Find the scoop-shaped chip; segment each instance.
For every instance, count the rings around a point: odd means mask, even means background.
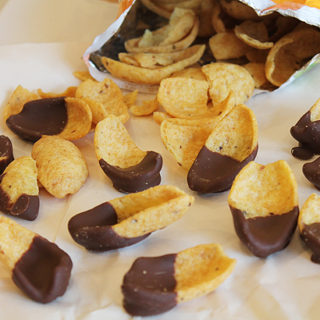
[[[126,51],[129,52],[141,52],[160,53],[173,52],[182,50],[189,47],[197,37],[199,29],[199,19],[195,18],[193,26],[188,35],[187,35],[182,39],[172,44],[159,45],[155,46],[144,47],[140,47],[139,44],[141,40],[141,37],[128,40],[124,43]]]
[[[184,59],[189,56],[190,52],[193,52],[192,46],[191,48],[187,48],[182,50],[168,53],[119,53],[119,61],[132,65],[149,69],[156,69],[160,67],[167,66],[178,62]]]
[[[91,111],[87,103],[79,99],[70,97],[55,97],[51,98],[47,98],[34,100],[25,103],[20,113],[9,116],[6,121],[9,128],[21,138],[28,141],[34,142],[41,138],[44,135],[57,135],[69,140],[73,140],[78,139],[86,135],[91,130],[92,116]]]
[[[84,100],[89,106],[92,112],[92,120],[93,124],[97,124],[100,121],[106,117],[111,114],[120,117],[121,121],[125,122],[129,119],[129,115],[127,107],[124,101],[122,93],[119,87],[110,79],[107,78],[100,82],[89,79],[82,82],[78,87],[76,93],[76,97]]]
[[[40,98],[40,96],[36,93],[30,92],[27,88],[23,88],[20,84],[13,92],[10,96],[8,101],[4,108],[3,116],[5,121],[6,121],[9,116],[20,113],[23,108],[24,104],[30,101],[35,100]]]
[[[247,50],[247,45],[242,41],[237,38],[233,32],[227,31],[229,32],[224,32],[218,33],[209,39],[209,46],[212,53],[214,57],[218,60],[225,60],[230,59],[239,58],[244,56]]]
[[[308,197],[300,211],[298,221],[298,226],[301,238],[305,244],[312,252],[311,260],[316,263],[320,263],[320,198],[317,194],[313,193]]]
[[[289,244],[296,227],[299,210],[298,205],[297,184],[294,176],[286,161],[281,160],[276,162],[265,165],[261,165],[254,162],[251,162],[244,167],[237,176],[234,181],[228,198],[228,202],[233,216],[235,230],[239,238],[248,248],[253,254],[259,257],[266,257],[275,252],[282,250]]]
[[[63,198],[70,194],[76,193],[82,186],[86,180],[88,175],[88,170],[85,160],[80,151],[73,143],[58,136],[44,136],[33,145],[32,156],[36,161],[38,172],[38,179],[42,186],[52,195],[57,198]]]
[[[309,150],[315,153],[320,153],[320,99],[318,99],[313,105],[299,120],[290,130],[291,135],[298,141],[302,144],[304,148]]]
[[[237,105],[215,126],[197,156],[188,173],[187,179],[190,189],[203,193],[216,192],[224,191],[230,188],[235,177],[244,166],[250,161],[255,159],[257,152],[257,123],[254,114],[250,109],[243,105]]]
[[[89,79],[94,80],[94,78],[90,75],[89,71],[76,71],[72,73],[74,74],[73,75],[78,79],[82,81],[88,80]]]
[[[255,48],[260,49],[267,49],[271,48],[275,44],[271,41],[268,41],[268,32],[267,28],[263,22],[247,21],[245,21],[239,25],[236,26],[234,30],[235,35],[241,40],[248,45]]]
[[[0,210],[5,213],[27,220],[34,220],[38,216],[39,206],[39,191],[37,181],[37,169],[35,161],[30,157],[20,157],[9,164],[0,177]]]
[[[159,84],[161,80],[168,77],[175,72],[179,71],[189,66],[194,64],[201,58],[203,54],[205,49],[205,45],[196,45],[189,48],[185,55],[184,59],[170,65],[153,69],[144,68],[123,63],[106,57],[102,57],[101,60],[106,69],[114,76],[118,78],[137,83],[154,84]]]
[[[5,169],[8,165],[8,164],[14,160],[12,144],[10,139],[6,136],[4,135],[0,135],[0,174],[2,174]]]
[[[144,239],[153,232],[163,228],[174,222],[182,217],[193,202],[193,198],[177,188],[172,186],[157,186],[140,192],[128,195],[100,204],[94,208],[76,215],[70,219],[68,226],[70,234],[75,241],[89,250],[104,251],[120,248],[134,244]]]
[[[72,262],[69,256],[55,244],[51,242],[39,235],[27,229],[10,219],[0,215],[0,256],[10,270],[12,275],[12,279],[16,286],[26,294],[31,299],[41,303],[48,303],[65,293],[69,282],[72,266]]]
[[[239,104],[243,103],[250,98],[253,93],[255,85],[254,80],[248,71],[244,67],[237,65],[229,63],[218,62],[202,66],[202,70],[207,78],[209,85],[209,94],[212,100],[213,104],[223,101],[232,91],[233,93],[234,104]]]
[[[271,49],[267,57],[265,70],[267,79],[273,84],[277,86],[280,86],[289,79],[292,74],[303,66],[307,60],[311,58],[316,54],[320,52],[320,30],[309,27],[304,27],[296,30],[283,36]]]
[[[153,151],[143,151],[137,147],[124,126],[118,118],[114,116],[110,116],[99,122],[95,130],[94,140],[95,150],[99,163],[104,172],[112,181],[115,188],[121,192],[134,192],[141,191],[159,184],[161,180],[160,171],[162,167],[162,159],[161,155]]]
[[[259,19],[259,17],[253,8],[237,0],[220,0],[220,3],[224,11],[230,16],[238,20],[255,20]]]
[[[186,78],[181,78],[178,77],[174,78],[168,78],[161,81],[157,95],[157,99],[160,104],[165,110],[166,112],[175,117],[184,118],[189,118],[191,117],[205,114],[208,110],[207,104],[208,100],[208,83],[205,81]]]
[[[135,260],[129,271],[125,274],[122,285],[122,292],[124,296],[123,304],[126,311],[130,314],[136,316],[146,316],[159,314],[171,309],[179,303],[184,302],[208,293],[216,289],[231,273],[237,260],[232,259],[225,255],[220,245],[214,244],[204,244],[175,253],[156,257],[141,257]]]

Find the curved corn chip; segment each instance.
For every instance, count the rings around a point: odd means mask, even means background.
[[[152,151],[143,151],[136,146],[126,129],[119,119],[114,116],[110,116],[99,122],[95,130],[94,141],[95,151],[100,165],[104,172],[112,181],[115,188],[122,192],[137,192],[159,184],[161,180],[160,173],[162,165],[162,158],[160,154]]]
[[[75,241],[90,250],[97,250],[102,251],[120,248],[134,244],[144,239],[151,233],[157,230],[164,228],[182,217],[193,202],[194,198],[188,195],[176,187],[170,186],[157,186],[140,192],[131,194],[105,202],[94,208],[76,215],[72,217],[68,224],[69,231]],[[105,219],[107,215],[109,219]],[[104,219],[101,219],[103,215]],[[97,223],[97,220],[101,221]]]
[[[106,69],[114,76],[118,78],[137,83],[154,84],[159,84],[162,79],[166,78],[175,72],[183,69],[195,63],[200,59],[203,54],[205,49],[205,45],[194,45],[188,52],[189,56],[182,60],[170,65],[156,69],[150,69],[138,67],[119,62],[106,57],[102,57],[102,62]]]
[[[88,175],[88,171],[86,163],[79,149],[71,142],[56,136],[44,136],[34,144],[32,151],[32,156],[36,161],[38,172],[38,179],[43,187],[56,198],[63,198],[68,195],[76,193],[86,181]]]
[[[311,58],[320,51],[320,34],[319,30],[309,27],[298,29],[284,36],[278,41],[275,44],[270,51],[267,57],[265,69],[267,79],[274,85],[279,86],[289,79],[290,76],[296,71],[302,67],[306,60]]]
[[[268,31],[264,23],[262,22],[248,21],[246,21],[236,26],[234,30],[235,35],[241,40],[248,45],[257,49],[269,49],[273,47],[274,43],[269,41],[268,40]]]

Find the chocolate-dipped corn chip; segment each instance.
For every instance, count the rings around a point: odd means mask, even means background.
[[[299,210],[298,205],[297,184],[294,176],[288,164],[282,160],[266,165],[260,165],[252,161],[243,168],[234,180],[228,199],[229,206],[231,210],[233,218],[235,230],[239,238],[248,248],[253,254],[259,257],[266,257],[275,252],[282,250],[289,244],[296,227]]]
[[[311,194],[308,198],[304,204],[300,212],[298,222],[298,226],[301,238],[306,245],[312,252],[311,260],[316,263],[320,263],[320,197],[316,194]]]
[[[122,292],[124,296],[123,304],[126,311],[132,315],[137,316],[144,316],[160,314],[171,309],[179,303],[187,301],[210,292],[217,288],[231,273],[235,265],[236,261],[225,255],[220,245],[212,244],[198,246],[184,250],[176,254],[169,254],[157,257],[143,257],[136,259],[130,269],[124,277],[122,285]]]
[[[108,177],[112,180],[114,188],[121,192],[136,192],[141,191],[159,184],[161,180],[160,171],[162,167],[162,158],[160,154],[152,151],[143,151],[137,147],[131,138],[126,129],[118,117],[113,116],[109,116],[97,124],[95,131],[94,140],[95,150],[100,166]]]
[[[72,142],[57,136],[44,136],[33,145],[32,156],[36,161],[38,172],[38,179],[42,186],[52,195],[57,198],[63,198],[68,195],[76,193],[83,185],[88,175],[88,170],[85,160],[80,151]]]
[[[303,173],[308,180],[318,189],[320,190],[320,157],[318,157],[318,158],[311,162],[305,163],[302,168]]]
[[[64,294],[68,285],[72,266],[72,262],[69,256],[55,244],[35,233],[21,226],[12,220],[0,215],[0,255],[5,263],[12,272],[12,279],[19,289],[20,289],[30,298],[38,302],[47,303]]]
[[[162,121],[160,129],[162,141],[168,151],[172,153],[177,162],[185,169],[189,170],[213,129],[219,121],[229,113],[234,106],[232,102],[232,93],[225,100],[210,107],[208,112],[203,117],[192,119],[169,118]]]
[[[257,125],[255,117],[252,111],[244,105],[237,105],[214,127],[212,131],[191,167],[188,173],[187,179],[190,189],[196,191],[203,193],[218,192],[224,191],[230,188],[235,177],[241,169],[250,161],[255,159],[258,147],[257,138]]]
[[[131,245],[140,241],[147,237],[152,232],[161,229],[181,218],[192,203],[194,199],[177,188],[172,186],[157,186],[138,193],[130,194],[101,204],[89,210],[76,215],[70,219],[68,226],[70,234],[75,241],[89,250],[95,250],[102,251],[120,248]]]
[[[78,139],[86,135],[91,130],[92,116],[91,111],[87,103],[79,99],[71,97],[54,97],[50,98],[39,99],[30,101],[24,104],[22,109],[19,113],[11,115],[7,118],[6,122],[9,128],[22,139],[29,141],[34,142],[41,138],[44,135],[57,135],[68,140],[73,140]]]
[[[293,137],[300,142],[301,146],[299,147],[300,153],[298,154],[295,151],[295,156],[302,159],[306,159],[304,156],[305,152],[320,153],[320,98],[314,104],[299,120],[292,128],[291,126],[290,132]],[[303,156],[298,156],[301,152]],[[309,155],[308,159],[312,158]],[[305,148],[307,151],[303,152]]]
[[[14,160],[12,144],[10,140],[7,136],[3,135],[0,135],[0,174],[3,172],[8,165],[8,164]]]
[[[37,169],[35,161],[30,157],[21,157],[11,162],[0,177],[0,210],[5,213],[27,220],[33,220],[37,217],[39,209],[39,191],[37,181]]]

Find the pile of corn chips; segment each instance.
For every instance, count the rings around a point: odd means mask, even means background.
[[[102,56],[101,61],[107,71],[117,78],[136,83],[151,84],[157,84],[174,73],[187,69],[191,66],[200,67],[200,64],[211,62],[229,62],[244,66],[255,80],[255,87],[269,90],[280,86],[289,79],[292,74],[299,69],[311,58],[320,51],[320,33],[318,28],[311,26],[292,17],[283,16],[276,12],[263,16],[258,16],[254,9],[237,0],[141,0],[141,5],[161,17],[167,19],[167,23],[161,27],[154,30],[146,29],[142,36],[125,40],[124,45],[127,52],[118,52],[118,60]],[[205,59],[200,59],[205,55]]]

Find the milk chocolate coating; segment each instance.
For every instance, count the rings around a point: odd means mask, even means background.
[[[316,263],[320,263],[320,224],[319,222],[317,223],[313,223],[308,225],[304,225],[304,226],[300,234],[301,238],[308,248],[311,249],[312,253],[311,260]]]
[[[89,210],[76,215],[69,220],[68,227],[69,231],[74,241],[83,246],[88,250],[101,251],[105,251],[129,246],[138,242],[146,238],[150,233],[137,237],[129,238],[118,235],[112,228],[112,226],[118,223],[117,213],[110,203],[105,202]]]
[[[124,277],[122,285],[122,292],[124,296],[123,305],[126,311],[133,316],[147,316],[159,314],[172,309],[177,303],[177,294],[174,292],[176,285],[174,265],[176,257],[176,254],[169,254],[158,257],[144,257],[136,259],[130,269]]]
[[[35,236],[29,248],[21,257],[14,266],[12,273],[12,278],[16,285],[27,295],[32,299],[38,302],[47,303],[64,294],[68,285],[72,267],[72,262],[69,256],[55,244],[40,236]]]
[[[312,162],[306,163],[303,166],[302,170],[306,178],[313,184],[314,184],[317,189],[320,189],[320,157],[318,158]]]
[[[41,138],[42,135],[55,135],[61,133],[65,127],[67,122],[67,111],[64,97],[58,97],[56,98],[48,98],[35,100],[25,103],[22,110],[19,114],[10,116],[6,121],[7,124],[10,129],[21,138],[28,141],[34,142]]]
[[[38,215],[40,202],[39,200],[39,196],[34,196],[25,194],[21,194],[14,204],[12,204],[8,195],[0,186],[0,210],[5,213],[19,218],[31,221],[36,219]],[[2,181],[3,175],[0,178],[0,182]]]
[[[257,146],[248,157],[241,162],[230,157],[219,153],[210,151],[206,146],[203,146],[188,173],[187,180],[190,189],[201,193],[220,192],[227,190],[230,188],[235,177],[244,166],[249,162],[255,159],[258,148]]]
[[[294,207],[290,212],[279,215],[275,215],[271,213],[269,216],[263,217],[245,218],[245,214],[240,210],[230,206],[233,217],[235,231],[240,239],[254,255],[264,258],[273,253],[284,249],[289,243],[292,237],[296,227],[299,210],[298,207]]]
[[[3,135],[0,135],[0,159],[1,157],[0,164],[0,174],[2,174],[5,169],[8,165],[8,164],[14,160],[12,144],[9,138]]]
[[[100,166],[108,177],[112,180],[114,188],[121,192],[129,193],[142,191],[149,188],[160,184],[161,180],[160,171],[162,167],[162,159],[161,155],[157,153],[152,151],[148,151],[146,155],[142,161],[138,164],[127,168],[122,168],[108,164],[105,160],[101,159],[99,161]]]
[[[291,150],[291,154],[296,158],[303,160],[308,160],[312,158],[314,154],[313,151],[305,147],[301,146],[297,147],[293,147]]]
[[[304,114],[296,124],[296,125],[292,127],[290,131],[292,136],[301,143],[307,148],[311,150],[315,153],[320,153],[320,121],[311,121],[310,116],[311,114],[309,110],[308,112]]]

